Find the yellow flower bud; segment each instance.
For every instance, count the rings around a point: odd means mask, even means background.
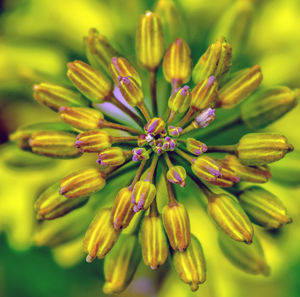
[[[168,101],[168,106],[171,111],[176,112],[182,113],[186,111],[190,105],[191,98],[190,95],[189,87],[188,86],[184,86],[184,87],[176,89],[170,97]]]
[[[199,178],[210,182],[212,181],[216,181],[217,177],[221,177],[221,166],[217,164],[217,162],[213,159],[212,158],[205,155],[204,155],[193,160],[193,162],[191,168],[194,174]]]
[[[195,155],[200,155],[205,152],[207,151],[207,146],[203,143],[193,138],[188,138],[186,144],[186,149],[191,153]]]
[[[132,196],[131,200],[134,205],[135,203],[134,209],[135,213],[142,209],[145,210],[150,206],[156,195],[156,187],[151,182],[144,180],[146,181],[141,181],[137,182],[133,189]]]
[[[134,107],[138,105],[143,101],[144,97],[142,89],[140,85],[131,77],[121,77],[121,75],[118,79],[118,86],[122,94],[122,95],[128,104]]]
[[[126,156],[124,152],[121,148],[117,147],[110,147],[99,152],[98,157],[97,163],[104,166],[116,166],[120,165],[124,163],[126,159]]]
[[[167,177],[168,181],[175,184],[179,184],[181,187],[185,187],[186,183],[185,182],[186,176],[186,172],[184,168],[185,167],[179,166],[173,166],[168,170],[167,175]]]
[[[165,123],[162,118],[153,117],[147,124],[146,124],[144,128],[145,132],[150,134],[154,136],[155,136],[161,133],[165,130]]]

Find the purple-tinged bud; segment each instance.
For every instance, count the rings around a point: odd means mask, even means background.
[[[77,139],[76,143],[75,141],[75,146],[81,150],[83,152],[98,152],[107,148],[111,147],[112,142],[111,138],[108,134],[108,133],[102,130],[92,130],[90,131],[89,131],[78,134]]]
[[[128,104],[134,107],[138,105],[143,102],[144,97],[143,92],[140,85],[139,85],[135,79],[129,76],[124,77],[120,76],[118,78],[118,86],[122,94],[122,95]]]
[[[149,152],[144,148],[135,148],[132,150],[133,154],[132,160],[136,162],[142,160],[150,159],[149,158]]]
[[[169,126],[168,127],[168,134],[174,137],[176,137],[180,136],[181,132],[182,134],[183,129],[181,127]]]
[[[191,167],[194,174],[199,178],[205,180],[209,182],[213,182],[217,180],[217,178],[221,177],[221,167],[215,160],[208,156],[204,155],[193,160],[192,166]]]
[[[182,113],[186,111],[190,105],[191,99],[189,88],[189,86],[185,86],[181,88],[178,88],[173,92],[168,101],[168,106],[171,111],[176,113],[177,112]]]
[[[138,146],[141,147],[147,144],[148,142],[146,138],[147,136],[144,134],[140,134],[142,135],[139,135],[137,142]]]
[[[132,192],[131,201],[134,205],[134,211],[137,212],[141,210],[146,210],[150,206],[154,199],[156,195],[156,189],[155,185],[150,182],[145,180],[146,181],[138,181],[135,185]]]
[[[186,172],[184,168],[185,167],[179,166],[174,166],[170,168],[167,173],[167,177],[168,181],[175,184],[179,184],[181,187],[185,187],[186,183],[185,182],[186,176]]]
[[[165,123],[162,118],[154,117],[146,124],[144,128],[145,132],[153,136],[155,136],[159,134],[165,130]]]
[[[207,150],[207,145],[193,138],[188,138],[186,142],[186,148],[188,151],[189,152],[195,155],[201,155],[201,154],[206,152]]]
[[[174,151],[177,146],[177,143],[175,139],[173,139],[168,136],[166,137],[165,137],[162,145],[162,149],[165,151]]]
[[[215,118],[215,109],[210,108],[206,108],[198,114],[195,120],[195,124],[200,128],[204,128],[208,126]]]
[[[121,148],[117,147],[110,147],[99,152],[98,155],[99,159],[97,161],[100,165],[107,166],[118,166],[124,163],[126,159],[126,156],[124,152]]]
[[[215,161],[221,166],[221,173],[220,177],[217,177],[216,180],[209,181],[210,184],[215,185],[222,187],[232,187],[234,184],[239,182],[240,180],[240,178],[231,170],[225,167],[222,167],[222,164],[217,160]]]

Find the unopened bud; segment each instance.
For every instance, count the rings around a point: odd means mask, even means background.
[[[185,167],[179,166],[174,166],[170,168],[167,173],[167,177],[168,181],[175,184],[179,184],[181,187],[185,187],[186,183],[185,182],[186,176],[186,172],[184,168]]]
[[[174,137],[176,137],[180,136],[181,132],[182,134],[183,129],[181,127],[169,126],[168,127],[168,134]]]
[[[85,197],[89,196],[95,192],[101,190],[105,185],[105,179],[102,173],[98,169],[94,168],[88,168],[90,169],[85,169],[77,171],[63,178],[60,182],[60,194],[61,194],[70,199],[74,198],[78,198]]]
[[[188,151],[189,152],[195,155],[200,155],[208,150],[206,144],[203,143],[193,138],[188,138],[186,142],[186,148]]]
[[[171,138],[168,135],[166,138],[165,136],[163,143],[162,142],[162,147],[163,151],[174,151],[177,146],[177,143],[175,139]]]
[[[142,134],[138,136],[138,138],[137,142],[139,147],[141,147],[147,144],[148,142],[149,141],[145,138],[148,137],[144,134]]]
[[[117,147],[110,147],[99,152],[98,157],[100,158],[96,161],[101,165],[106,166],[118,166],[124,163],[126,159],[126,156],[124,152],[121,148]]]
[[[215,109],[210,108],[206,108],[198,114],[194,122],[195,122],[195,125],[200,128],[204,128],[208,126],[215,118]]]
[[[205,155],[204,155],[193,160],[193,162],[191,168],[194,174],[199,178],[205,180],[209,182],[214,181],[219,177],[221,177],[221,166],[217,164],[217,162],[213,159],[212,158]]]
[[[146,181],[141,181],[137,182],[133,189],[131,200],[134,205],[134,211],[137,212],[141,210],[146,210],[150,206],[154,199],[156,195],[156,189],[155,185],[150,182],[145,180]]]
[[[122,94],[122,95],[128,104],[134,107],[135,106],[139,105],[143,101],[144,97],[143,92],[140,85],[133,78],[129,76],[125,77],[119,76],[118,79],[118,86]]]
[[[144,148],[134,148],[133,151],[133,155],[132,160],[136,162],[142,160],[144,160],[149,159],[149,155],[148,151]]]
[[[182,113],[186,111],[190,105],[191,98],[190,95],[189,87],[188,86],[184,86],[184,87],[176,89],[172,94],[169,99],[168,102],[168,106],[171,111],[176,112]]]
[[[153,136],[155,136],[159,134],[165,130],[165,123],[162,118],[154,117],[146,124],[144,128],[145,132]]]
[[[221,167],[220,176],[215,179],[216,180],[209,181],[210,184],[215,185],[222,187],[232,187],[234,184],[239,182],[240,180],[240,178],[231,170],[227,168],[222,166],[222,163],[221,165],[218,159],[217,162]]]

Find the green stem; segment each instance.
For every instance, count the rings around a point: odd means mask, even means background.
[[[154,155],[153,159],[148,172],[145,181],[148,181],[152,183],[153,176],[157,165],[158,159],[158,155]]]
[[[138,130],[130,127],[115,123],[107,121],[103,119],[102,118],[99,122],[98,127],[101,128],[110,128],[125,131],[134,134],[140,134],[142,133]]]
[[[218,146],[208,146],[207,149],[207,153],[218,152],[224,152],[232,154],[235,154],[236,150],[236,145],[222,145]]]
[[[135,184],[139,181],[140,177],[141,176],[147,160],[143,160],[140,165],[132,182],[128,188],[128,189],[132,191],[134,186],[135,186]]]
[[[177,148],[175,151],[176,153],[189,162],[192,163],[194,159],[193,157],[181,150]]]

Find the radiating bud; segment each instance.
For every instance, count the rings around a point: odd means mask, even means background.
[[[146,181],[141,181],[137,182],[133,189],[132,197],[131,198],[132,203],[135,204],[134,209],[135,213],[141,210],[146,210],[150,206],[154,199],[156,195],[156,189],[155,185],[150,182],[145,180]]]
[[[70,132],[56,131],[37,131],[32,134],[29,140],[29,144],[31,148],[32,152],[37,154],[55,158],[75,158],[81,155],[81,152],[75,146],[76,134]]]
[[[105,37],[99,33],[96,29],[93,28],[89,30],[89,34],[86,38],[85,36],[84,40],[86,51],[86,55],[90,64],[96,69],[103,70],[107,72],[108,71],[108,67],[111,62],[112,57],[116,56],[118,55],[117,51],[113,48]]]
[[[209,107],[214,107],[217,100],[218,92],[218,84],[214,76],[210,76],[197,84],[193,89],[191,92],[191,107],[197,110],[202,110]]]
[[[232,187],[234,184],[239,182],[240,180],[240,179],[232,170],[222,166],[222,164],[218,161],[220,160],[216,160],[217,162],[221,167],[220,176],[218,177],[214,180],[209,181],[210,184],[222,187]]]
[[[77,140],[75,143],[76,147],[78,148],[83,152],[98,152],[102,150],[110,147],[112,142],[110,137],[107,132],[106,132],[102,130],[89,130],[91,131],[84,132],[77,135]]]
[[[205,109],[199,113],[195,119],[195,124],[200,128],[204,128],[208,126],[215,118],[215,109],[209,108],[207,108]]]
[[[136,236],[126,234],[122,234],[117,242],[109,254],[105,257],[104,262],[104,276],[106,281],[103,287],[104,294],[114,294],[119,293],[126,289],[133,277],[139,263],[141,259],[141,253],[139,244]]]
[[[83,130],[87,130],[96,129],[98,126],[100,120],[103,119],[103,115],[101,111],[92,108],[84,107],[73,107],[61,106],[59,109],[59,113],[62,120],[76,128]]]
[[[94,168],[88,168],[90,169],[85,169],[77,171],[63,178],[60,182],[60,194],[61,194],[70,199],[74,198],[78,198],[85,197],[89,196],[95,192],[101,190],[105,185],[105,179],[102,173],[98,169]]]
[[[162,59],[164,51],[164,43],[162,26],[161,21],[159,15],[148,10],[146,13],[142,15],[139,21],[136,38],[136,50],[138,59],[142,66],[146,68],[150,71],[156,70],[158,67]]]
[[[87,106],[89,102],[85,99],[78,93],[74,91],[69,88],[59,85],[47,83],[42,83],[38,85],[34,85],[33,89],[34,91],[33,95],[36,101],[40,102],[39,103],[48,107],[57,112],[61,106],[67,106],[74,107]]]
[[[37,220],[50,220],[58,218],[65,215],[73,210],[82,206],[87,202],[88,198],[86,197],[79,199],[68,199],[64,196],[59,193],[59,188],[58,184],[54,184],[54,185],[48,188],[41,194],[35,202],[34,206],[36,214]]]
[[[100,211],[93,220],[88,229],[85,235],[83,246],[85,252],[88,253],[86,260],[87,262],[91,262],[97,257],[101,259],[111,250],[117,240],[120,233],[119,231],[115,230],[110,220],[111,214],[111,208],[104,208],[100,210]]]
[[[168,237],[171,246],[173,250],[177,250],[182,252],[189,246],[191,238],[189,219],[188,214],[185,208],[182,204],[176,202],[165,206],[162,211],[163,221],[164,227]]]
[[[165,79],[169,82],[176,82],[179,84],[187,83],[190,79],[191,73],[191,58],[190,56],[191,52],[189,46],[185,41],[178,37],[174,42],[172,42],[166,52],[163,62],[163,71]]]
[[[126,159],[126,156],[124,152],[121,148],[117,147],[110,147],[99,152],[98,157],[100,158],[96,161],[101,165],[106,166],[116,166],[120,165],[124,163]]]
[[[132,160],[136,162],[142,160],[144,160],[149,159],[149,155],[148,151],[144,148],[134,148],[133,151],[133,155]]]
[[[143,92],[141,87],[133,78],[129,76],[125,77],[119,76],[118,79],[118,86],[122,94],[122,95],[128,104],[132,106],[136,106],[142,102],[144,98]]]
[[[208,156],[204,155],[193,160],[193,162],[191,168],[193,172],[198,178],[203,179],[209,182],[214,181],[219,177],[221,177],[221,167],[215,160]]]
[[[101,73],[82,61],[77,60],[67,64],[68,68],[67,76],[72,82],[79,91],[92,101],[98,103],[102,103],[110,98],[112,91],[113,87],[110,81]]]
[[[185,187],[186,183],[185,182],[186,176],[186,172],[184,168],[185,167],[179,166],[174,166],[170,168],[167,173],[167,177],[168,181],[175,184],[179,184],[181,187]]]
[[[213,75],[217,80],[229,70],[231,66],[232,50],[231,45],[226,42],[223,37],[219,37],[215,43],[211,44],[204,54],[200,58],[193,70],[192,76],[194,83],[197,83],[208,78]]]
[[[241,116],[243,121],[248,127],[252,129],[263,128],[280,118],[297,105],[297,92],[292,90],[287,87],[273,87],[275,88],[268,89],[253,96],[243,103],[241,107]]]
[[[268,133],[250,133],[243,136],[240,140],[238,144],[236,149],[238,157],[243,164],[253,166],[258,166],[277,161],[284,157],[286,153],[293,151],[293,146],[287,143],[287,138],[281,135]]]
[[[114,203],[111,214],[111,222],[116,230],[118,230],[126,228],[129,224],[131,220],[135,213],[133,209],[134,205],[131,202],[132,191],[129,190],[128,187],[125,187],[120,190],[117,195],[114,201]]]
[[[168,127],[168,134],[174,137],[176,137],[180,136],[181,132],[182,134],[183,129],[181,127],[169,126]]]
[[[145,264],[153,269],[157,269],[160,266],[164,264],[167,258],[169,249],[165,233],[163,227],[162,220],[160,216],[154,216],[150,214],[143,219],[140,231],[142,250],[143,259]]]
[[[253,241],[251,245],[246,245],[236,241],[223,234],[220,234],[219,239],[219,244],[223,253],[231,263],[240,269],[248,273],[255,274],[262,274],[266,276],[269,275],[270,269],[266,262],[263,250],[259,241],[256,236],[253,237]]]
[[[253,227],[247,216],[242,208],[239,203],[234,200],[229,196],[225,194],[214,195],[210,197],[208,202],[208,206],[207,210],[210,215],[219,227],[228,235],[235,240],[248,243],[252,243],[253,231]]]
[[[168,106],[171,111],[176,112],[182,113],[186,111],[190,105],[191,98],[190,95],[189,87],[187,85],[181,88],[178,88],[173,92],[168,101]]]
[[[190,285],[191,291],[197,291],[199,284],[205,283],[206,277],[206,265],[205,261],[202,247],[198,239],[192,234],[190,244],[184,252],[180,252],[176,251],[173,256],[173,260],[174,266],[176,270],[182,281]]]
[[[141,134],[140,136],[139,134],[138,140],[137,142],[139,147],[141,147],[147,144],[148,142],[146,138],[147,136],[145,134]]]
[[[205,152],[207,151],[207,145],[193,138],[188,138],[186,141],[186,149],[191,153],[195,155],[200,155]]]
[[[263,77],[262,78],[261,68],[256,65],[251,68],[248,68],[237,72],[233,76],[225,85],[220,88],[218,95],[218,101],[217,103],[218,107],[227,108],[232,108],[248,97],[249,95],[257,89],[261,82]]]
[[[119,77],[129,77],[133,78],[136,83],[141,86],[142,84],[141,78],[136,70],[125,58],[121,57],[113,57],[110,64],[109,69],[112,78],[116,86],[117,85],[119,84]]]
[[[247,166],[241,163],[237,157],[233,155],[228,155],[223,159],[221,161],[223,167],[223,165],[227,167],[235,173],[240,179],[240,181],[252,182],[257,183],[264,183],[268,181],[272,176],[269,168],[267,165],[259,166]]]
[[[149,135],[155,136],[159,134],[165,130],[165,123],[162,118],[154,117],[146,124],[144,128],[145,132],[151,134]]]
[[[168,136],[166,138],[165,136],[163,143],[162,142],[162,147],[163,151],[174,151],[177,146],[177,143],[175,139],[173,139]]]
[[[288,216],[287,211],[285,207],[279,199],[274,195],[268,191],[260,187],[256,186],[252,186],[243,190],[239,197],[240,204],[254,223],[267,228],[278,228],[284,224],[291,223],[292,219]]]

